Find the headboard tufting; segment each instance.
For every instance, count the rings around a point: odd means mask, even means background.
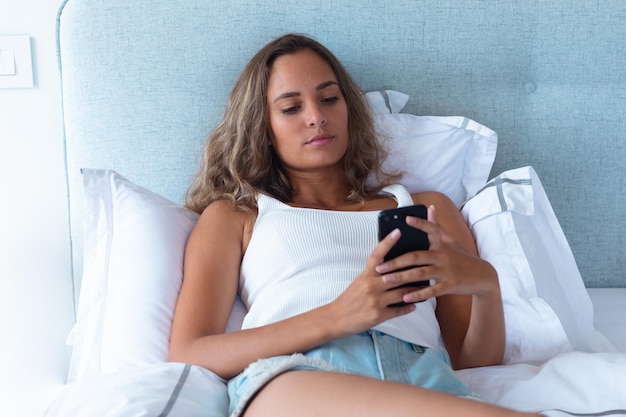
[[[179,202],[198,164],[199,154],[207,133],[222,114],[228,92],[245,63],[257,49],[271,39],[286,32],[307,32],[328,46],[343,61],[364,90],[395,89],[411,96],[405,112],[423,115],[464,115],[496,130],[499,137],[498,153],[492,173],[531,164],[540,176],[572,248],[587,286],[626,286],[626,169],[623,162],[626,152],[626,55],[624,51],[626,3],[618,0],[584,1],[573,4],[535,0],[475,0],[460,2],[444,0],[353,1],[337,0],[263,2],[255,0],[188,0],[182,1],[142,0],[124,1],[66,0],[59,13],[58,53],[62,77],[63,106],[76,282],[80,281],[81,222],[80,167],[115,169],[135,182]]]

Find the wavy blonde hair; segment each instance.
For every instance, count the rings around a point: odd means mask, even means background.
[[[230,200],[239,209],[248,210],[256,207],[256,193],[262,191],[284,202],[290,201],[292,194],[291,184],[272,146],[267,103],[267,86],[272,65],[278,57],[308,49],[316,53],[331,66],[347,104],[349,141],[347,150],[342,160],[345,179],[350,186],[349,200],[357,201],[378,193],[386,185],[396,180],[399,176],[381,172],[381,165],[386,153],[377,140],[371,113],[360,89],[340,62],[328,49],[308,36],[297,34],[287,34],[276,39],[258,51],[245,67],[230,94],[223,119],[210,134],[205,146],[202,163],[185,196],[185,207],[200,213],[213,202],[219,200]],[[377,185],[371,185],[366,181],[372,172],[377,176]]]

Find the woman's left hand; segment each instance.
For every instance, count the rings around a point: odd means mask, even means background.
[[[413,281],[430,280],[431,286],[408,292],[404,287],[402,300],[406,303],[413,303],[437,296],[436,313],[445,345],[454,369],[500,364],[504,355],[505,343],[505,328],[503,307],[497,271],[491,264],[479,257],[474,237],[457,208],[447,197],[437,193],[425,193],[414,196],[414,202],[429,205],[434,203],[437,209],[429,206],[427,220],[407,217],[407,223],[423,231],[428,235],[430,246],[429,250],[411,252],[379,265],[376,272],[383,274],[383,280],[399,285]],[[388,272],[412,265],[423,265],[403,272]]]
[[[429,206],[428,211],[428,220],[421,219],[416,217],[407,217],[407,224],[423,231],[428,235],[430,246],[429,250],[414,251],[398,257],[378,266],[377,271],[383,274],[383,278],[386,282],[401,285],[409,282],[430,280],[431,285],[416,291],[406,293],[403,297],[403,302],[412,303],[422,301],[429,298],[450,294],[480,295],[499,290],[497,276],[494,268],[487,262],[481,259],[456,240],[438,224],[434,206]],[[421,265],[421,266],[400,272],[387,272],[412,265]]]

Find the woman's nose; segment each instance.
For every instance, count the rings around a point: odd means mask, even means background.
[[[326,124],[327,120],[325,114],[319,107],[315,106],[311,106],[308,116],[308,125],[311,127],[322,126]]]

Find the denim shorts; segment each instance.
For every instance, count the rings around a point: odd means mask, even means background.
[[[361,375],[377,379],[394,381],[447,392],[459,396],[475,398],[469,390],[456,376],[450,365],[448,354],[440,349],[422,347],[376,331],[371,330],[345,338],[335,340],[302,354],[287,355],[258,360],[250,365],[240,374],[229,381],[228,386],[231,417],[240,416],[256,393],[275,377],[285,372],[293,370],[318,370],[340,372]]]

